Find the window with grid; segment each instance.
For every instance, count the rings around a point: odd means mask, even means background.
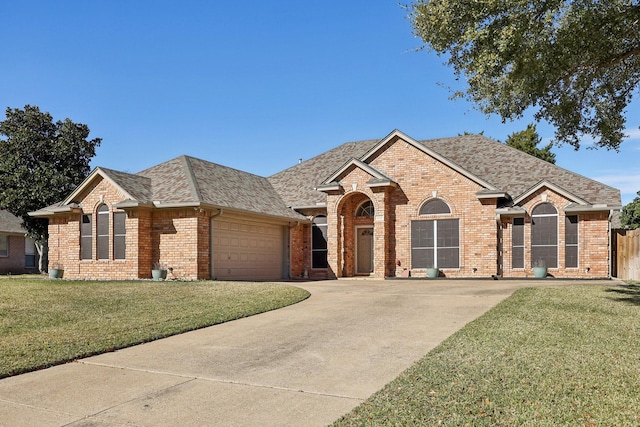
[[[459,219],[440,219],[438,220],[416,220],[411,222],[412,268],[429,268],[433,267],[442,268],[459,268]]]
[[[531,253],[532,257],[531,261],[533,267],[538,261],[543,261],[548,268],[557,268],[558,264],[558,213],[555,207],[549,203],[542,203],[533,209],[531,217],[532,222],[531,227]]]
[[[374,206],[371,200],[362,203],[358,208],[355,215],[357,217],[373,217],[374,215]]]

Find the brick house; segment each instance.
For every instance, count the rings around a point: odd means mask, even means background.
[[[276,280],[284,278],[304,278],[425,276],[428,267],[437,267],[445,277],[529,277],[535,261],[544,261],[553,277],[598,278],[610,276],[610,218],[621,206],[620,191],[533,157],[482,136],[474,135],[418,141],[396,130],[383,139],[347,143],[267,178],[184,156],[132,175],[99,167],[62,203],[31,213],[36,216],[49,218],[50,261],[65,264],[65,278],[150,278],[152,265],[158,262],[172,268],[173,277],[191,279],[233,279]]]
[[[0,274],[14,274],[33,273],[37,272],[35,247],[32,240],[26,236],[26,232],[22,225],[21,219],[15,216],[4,209],[0,209]]]

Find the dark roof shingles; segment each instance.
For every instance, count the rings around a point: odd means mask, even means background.
[[[359,158],[376,145],[380,140],[366,140],[355,142],[346,143],[319,155],[271,176],[268,179],[281,196],[287,206],[298,207],[312,207],[326,202],[326,195],[315,190],[314,188],[353,158]]]
[[[611,205],[621,205],[619,190],[562,168],[480,135],[464,135],[456,137],[417,141],[428,149],[444,157],[463,170],[491,184],[515,198],[527,191],[542,180],[546,180],[593,204],[604,203]],[[295,207],[310,207],[327,201],[325,195],[314,188],[352,158],[361,158],[377,145],[380,139],[347,143],[269,177],[270,181],[288,205]]]
[[[0,209],[0,233],[17,234],[25,234],[26,232],[22,225],[22,220],[4,209]]]
[[[182,156],[143,171],[138,174],[149,179],[152,196],[152,201],[158,201],[164,203],[203,203],[222,208],[230,208],[248,212],[294,219],[298,220],[302,218],[298,213],[286,207],[280,196],[266,178],[189,156]]]

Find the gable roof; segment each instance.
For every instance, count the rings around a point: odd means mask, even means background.
[[[621,206],[620,190],[568,170],[481,135],[466,135],[457,137],[421,141],[422,144],[436,151],[473,174],[483,177],[493,185],[509,194],[514,200],[518,200],[523,194],[540,182],[545,181],[554,185],[571,194],[576,198],[583,200],[590,204],[606,204],[610,206]]]
[[[326,200],[324,195],[315,189],[319,185],[329,183],[352,157],[366,163],[387,144],[399,138],[433,157],[484,187],[478,194],[507,194],[518,201],[540,183],[544,183],[561,192],[570,199],[579,204],[602,205],[617,208],[621,205],[620,190],[572,172],[481,135],[463,135],[455,137],[416,141],[396,129],[383,139],[347,143],[300,164],[273,175],[269,179],[288,205],[297,208],[320,205]]]
[[[326,205],[326,195],[314,189],[338,169],[353,158],[359,158],[379,142],[379,140],[365,140],[346,143],[271,176],[267,178],[287,205],[294,208],[306,208],[322,206]]]
[[[101,167],[96,167],[85,179],[78,187],[61,202],[59,206],[69,205],[76,202],[76,198],[80,197],[81,193],[87,189],[93,181],[99,178],[107,180],[129,200],[148,200],[150,185],[149,181],[143,177],[123,172],[113,170]]]
[[[0,233],[7,234],[14,234],[25,235],[26,233],[25,229],[22,226],[22,220],[4,209],[0,209]]]

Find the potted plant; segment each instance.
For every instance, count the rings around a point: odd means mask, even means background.
[[[167,275],[167,270],[165,266],[161,263],[159,262],[155,262],[152,271],[152,278],[155,280],[162,280],[166,279]]]
[[[539,258],[534,262],[533,267],[533,271],[534,277],[539,278],[545,278],[547,275],[547,267],[546,263],[543,259]]]
[[[60,279],[63,277],[64,271],[64,266],[60,263],[52,263],[51,267],[49,270],[49,277],[53,279]]]
[[[432,278],[437,278],[439,275],[439,270],[436,265],[435,267],[431,267],[427,268],[427,277]]]

